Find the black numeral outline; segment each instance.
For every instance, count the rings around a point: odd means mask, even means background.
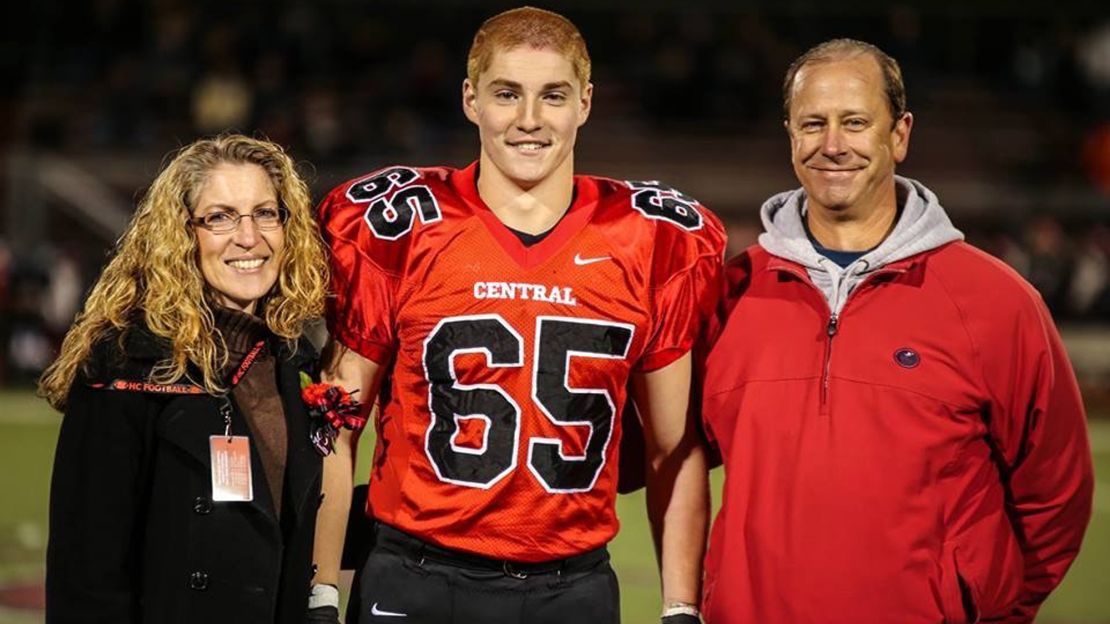
[[[618,360],[626,360],[635,334],[635,326],[625,323],[568,317],[540,316],[536,320],[532,383],[532,400],[555,427],[576,426],[589,426],[590,433],[582,456],[569,456],[563,453],[564,446],[560,439],[534,437],[529,440],[527,467],[548,493],[572,493],[592,490],[607,461],[607,451],[611,440],[618,408],[607,388],[572,388],[569,381],[572,357]],[[563,329],[587,326],[593,328],[599,327],[619,331],[616,336],[618,353],[568,348],[562,349],[564,360],[560,368],[562,390],[571,397],[600,396],[608,404],[608,417],[573,420],[553,413],[551,401],[540,396],[542,367],[545,363],[541,352],[545,350],[544,328],[553,329],[561,325]],[[550,448],[560,461],[570,465],[570,471],[584,469],[591,472],[588,484],[575,487],[560,487],[560,483],[552,483],[553,478],[542,474],[547,471],[558,470],[557,466],[537,466],[536,446]],[[600,432],[605,438],[598,446],[596,438]],[[591,449],[597,452],[596,458],[591,456]],[[564,475],[576,480],[576,475]],[[591,462],[597,465],[591,470]]]
[[[438,478],[442,481],[462,486],[489,489],[517,468],[519,451],[521,407],[503,388],[495,384],[460,384],[454,368],[455,356],[465,353],[484,353],[488,368],[521,367],[524,359],[523,338],[500,315],[494,314],[475,315],[442,318],[425,339],[422,360],[426,380],[429,384],[428,393],[429,423],[425,434],[424,451]],[[505,468],[496,474],[484,480],[468,480],[444,474],[450,470],[444,459],[432,451],[432,440],[441,421],[438,411],[437,382],[433,380],[429,364],[429,356],[436,353],[429,348],[445,328],[464,323],[477,323],[483,321],[492,321],[498,324],[516,340],[516,357],[507,361],[498,361],[488,346],[480,346],[456,348],[447,353],[446,360],[452,390],[461,392],[488,391],[497,393],[514,411],[511,455]],[[452,452],[466,456],[486,456],[490,451],[488,441],[494,425],[488,414],[463,414],[453,413],[452,430],[447,436],[448,446]],[[454,442],[459,430],[459,420],[476,417],[484,419],[486,424],[483,447],[480,451],[458,447]]]
[[[347,198],[354,203],[370,203],[362,217],[376,238],[387,240],[396,240],[411,232],[416,216],[426,225],[442,220],[442,212],[434,195],[428,186],[411,184],[422,176],[414,169],[403,167],[392,167],[352,184],[346,192]],[[399,189],[388,197],[389,192]]]
[[[518,467],[522,411],[520,406],[499,384],[460,384],[454,367],[456,356],[466,353],[482,353],[489,368],[522,367],[524,362],[524,339],[500,314],[482,314],[442,318],[424,340],[422,362],[428,387],[429,422],[424,437],[424,452],[439,480],[461,486],[490,489]],[[569,381],[572,358],[626,359],[635,335],[635,325],[612,321],[541,315],[536,319],[531,382],[531,400],[555,427],[588,426],[590,430],[583,456],[564,455],[562,439],[535,437],[529,438],[527,466],[534,478],[548,493],[570,493],[591,491],[607,462],[607,454],[617,416],[617,407],[608,388],[572,388]],[[505,454],[505,444],[491,449],[489,441],[495,426],[503,426],[501,418],[495,423],[488,413],[459,414],[451,408],[468,398],[487,403],[492,399],[497,407],[512,407],[512,457],[489,456],[495,453]],[[482,447],[476,449],[455,445],[460,420],[481,418],[485,425]],[[451,346],[451,332],[478,332],[475,336],[489,337],[502,331],[500,338],[510,338],[516,348],[500,349],[500,356],[479,338],[467,336],[462,347]],[[608,413],[574,420],[564,413],[571,403],[586,401],[589,409],[590,397],[602,397]],[[500,471],[482,478],[463,478],[455,473],[460,462],[475,472],[474,462],[469,458],[485,457],[495,468],[504,465]],[[541,377],[560,377],[555,393],[540,392]],[[543,355],[553,348],[562,356],[562,363],[551,364]],[[557,345],[545,339],[545,331],[560,330]],[[574,337],[577,328],[580,341],[592,344],[566,344],[566,336]],[[558,482],[561,477],[576,481],[569,486]],[[611,345],[603,350],[592,347],[599,342]],[[459,397],[455,393],[495,393]],[[494,395],[504,401],[504,405],[497,404]],[[486,465],[476,465],[484,473]],[[597,328],[610,331],[598,334]],[[556,406],[561,398],[566,405]]]
[[[666,221],[688,231],[695,231],[703,228],[704,218],[696,206],[698,202],[692,197],[657,181],[628,181],[624,183],[634,191],[630,200],[632,207],[649,219]]]

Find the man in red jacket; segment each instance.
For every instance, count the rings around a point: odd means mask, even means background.
[[[809,50],[790,67],[783,88],[794,170],[803,188],[774,196],[761,208],[766,233],[730,264],[727,305],[705,365],[704,418],[708,437],[721,453],[727,476],[721,513],[713,527],[706,566],[703,611],[710,624],[741,622],[915,622],[1030,621],[1076,557],[1091,510],[1093,476],[1083,406],[1061,340],[1042,301],[1032,287],[1001,262],[964,242],[929,188],[894,173],[906,156],[913,123],[897,63],[871,44],[836,39]]]

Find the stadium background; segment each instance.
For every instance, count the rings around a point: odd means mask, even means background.
[[[168,152],[201,135],[233,129],[280,141],[301,162],[317,196],[341,180],[389,163],[464,165],[477,154],[476,134],[460,113],[458,101],[469,39],[484,17],[512,5],[502,2],[225,1],[41,0],[6,8],[0,62],[0,255],[0,623],[41,622],[41,583],[49,473],[59,417],[30,392],[135,204]],[[1060,324],[1087,398],[1098,476],[1095,513],[1081,559],[1042,612],[1041,622],[1110,622],[1110,355],[1110,11],[1104,3],[969,1],[823,3],[807,0],[636,2],[578,0],[540,5],[561,11],[580,25],[593,54],[595,95],[592,117],[580,135],[577,168],[583,172],[631,179],[660,179],[697,197],[726,219],[734,250],[751,242],[759,231],[757,207],[772,192],[794,187],[779,101],[781,77],[789,61],[812,44],[833,36],[852,36],[876,43],[901,61],[916,122],[908,161],[899,171],[931,185],[968,238],[1014,265],[1041,291]],[[652,622],[660,600],[641,497],[619,501],[624,530],[612,547],[622,582],[625,622]]]

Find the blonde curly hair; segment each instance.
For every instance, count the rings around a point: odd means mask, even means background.
[[[197,262],[197,239],[194,229],[186,225],[209,173],[220,164],[255,164],[263,168],[272,181],[279,201],[290,215],[284,226],[285,245],[276,285],[264,299],[264,320],[271,332],[293,343],[301,336],[306,323],[322,314],[328,281],[328,271],[324,245],[313,217],[308,185],[298,176],[294,162],[277,144],[230,133],[197,141],[179,150],[153,182],[116,246],[112,255],[63,342],[58,358],[44,371],[39,383],[39,395],[61,411],[79,368],[86,364],[94,344],[136,322],[138,311],[151,332],[171,343],[171,354],[154,368],[150,382],[171,383],[187,377],[190,364],[200,371],[201,379],[193,379],[213,395],[224,392],[220,371],[227,365],[227,348],[215,330],[209,290]]]

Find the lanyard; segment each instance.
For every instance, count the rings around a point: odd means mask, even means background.
[[[259,341],[254,346],[246,355],[233,375],[231,379],[231,386],[233,387],[239,384],[239,383],[256,361],[265,346],[265,341]]]
[[[262,351],[265,346],[265,341],[259,341],[254,346],[245,356],[231,379],[231,388],[236,387],[257,360]],[[231,437],[231,417],[233,410],[229,396],[230,388],[228,392],[222,395],[223,400],[220,406],[220,413],[223,418],[225,426],[224,433],[230,443]]]

